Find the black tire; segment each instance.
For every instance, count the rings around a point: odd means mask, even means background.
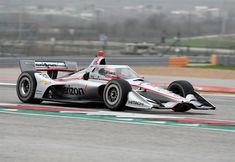
[[[167,89],[170,91],[183,97],[185,97],[189,94],[194,94],[194,89],[192,85],[188,81],[180,80],[179,81],[175,81],[170,84]],[[185,112],[191,109],[191,108],[189,104],[179,104],[173,108],[172,109],[173,111],[178,112]]]
[[[107,85],[105,86],[103,94],[103,99],[105,104],[110,110],[117,111],[121,111],[125,110],[125,105],[127,101],[127,98],[128,94],[131,90],[132,89],[129,83],[126,81],[122,79],[111,79],[113,80],[109,81]]]
[[[37,104],[42,102],[42,100],[40,99],[35,99],[34,97],[37,85],[36,80],[34,75],[35,71],[26,71],[22,73],[21,73],[17,81],[17,84],[16,89],[18,97],[22,102],[27,103],[33,103]]]

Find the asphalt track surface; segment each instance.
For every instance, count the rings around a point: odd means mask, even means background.
[[[141,161],[186,161],[231,162],[235,161],[235,131],[211,129],[203,129],[194,127],[165,125],[159,124],[140,124],[121,121],[121,122],[102,120],[91,120],[78,117],[72,118],[68,117],[50,116],[9,112],[0,112],[0,161],[7,162],[17,161],[22,162],[33,161],[37,162],[46,161],[44,162],[75,161]],[[176,113],[169,110],[158,110],[148,111],[131,109],[124,112],[139,115],[156,115],[165,117],[169,117],[201,119],[211,119],[235,122],[235,95],[213,94],[205,94],[204,96],[218,108],[214,111],[198,111],[192,110],[186,113]],[[0,103],[22,104],[17,98],[14,86],[2,86],[0,88]],[[101,111],[110,112],[102,106],[92,105],[87,106],[83,105],[72,105],[55,103],[43,102],[42,106],[52,106],[61,109],[65,109],[68,107],[75,109],[81,108],[87,111]],[[0,70],[1,76],[6,76],[0,81],[7,83],[15,83],[13,78],[17,76],[19,72],[11,71],[9,72]],[[36,107],[40,105],[33,105]]]

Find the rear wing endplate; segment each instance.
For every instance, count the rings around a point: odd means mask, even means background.
[[[50,61],[44,61],[26,60],[20,60],[20,66],[21,72],[28,71],[62,71],[73,72],[78,71],[78,66],[76,62],[66,61],[62,62]]]

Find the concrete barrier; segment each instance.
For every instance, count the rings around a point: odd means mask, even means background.
[[[106,61],[108,64],[121,65],[140,66],[167,66],[168,64],[168,56],[161,56],[163,57],[155,56],[108,56],[106,57]],[[79,66],[86,66],[90,64],[94,57],[90,56],[76,56],[70,57],[72,56],[64,57],[66,56],[60,57],[62,56],[58,57],[59,56],[55,57],[0,57],[0,67],[16,67],[19,65],[19,61],[22,60],[34,60],[43,61],[41,60],[48,61],[65,61],[65,60],[69,61],[73,61],[77,62]]]
[[[211,55],[211,64],[214,65],[230,66],[235,66],[235,56],[225,55]]]
[[[171,56],[167,55],[161,56],[156,56],[152,55],[148,56],[131,55],[107,55],[106,58],[107,63],[116,65],[120,64],[134,66],[165,66],[186,67],[189,62],[192,63],[201,63],[210,62],[211,58],[204,56]],[[92,61],[94,57],[90,55],[88,56],[82,55],[78,55],[80,56],[44,56],[32,57],[34,56],[28,57],[0,57],[0,67],[15,67],[19,65],[19,60],[37,60],[42,61],[40,60],[51,61],[73,61],[77,62],[79,66],[84,66],[88,65]]]
[[[188,56],[188,62],[191,63],[197,63],[201,64],[210,63],[211,56],[210,58],[210,56],[202,55],[196,55],[194,56]]]

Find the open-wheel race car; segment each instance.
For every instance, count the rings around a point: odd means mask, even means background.
[[[18,79],[16,91],[20,100],[25,103],[40,103],[43,101],[50,101],[72,103],[103,103],[111,110],[125,110],[126,107],[145,109],[171,109],[178,112],[184,112],[193,109],[206,110],[215,109],[215,107],[195,91],[193,87],[189,82],[182,80],[175,81],[169,84],[168,88],[166,89],[147,81],[142,77],[141,77],[127,65],[106,65],[104,54],[101,50],[88,67],[84,69],[78,70],[77,63],[65,61],[64,62],[24,60],[20,60],[21,73]],[[57,73],[62,71],[63,76]]]

